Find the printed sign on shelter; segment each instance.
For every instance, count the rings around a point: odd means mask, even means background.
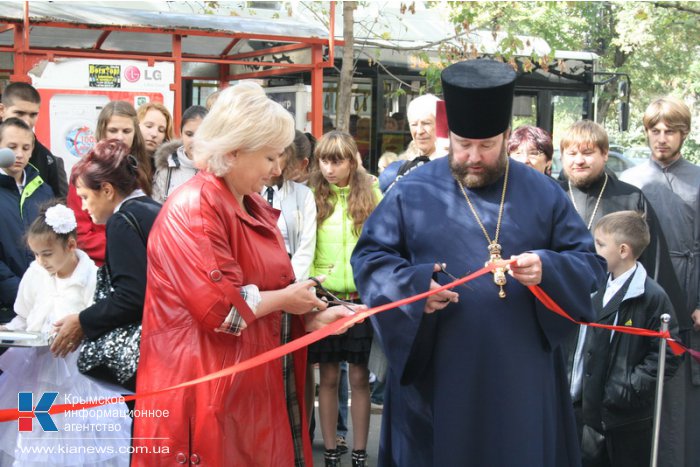
[[[151,65],[147,61],[99,59],[56,58],[53,62],[42,62],[31,70],[32,83],[41,95],[40,116],[34,129],[39,141],[48,141],[53,154],[62,158],[68,175],[74,164],[87,154],[96,142],[97,121],[102,110],[110,101],[126,101],[136,108],[147,102],[162,102],[171,112],[174,106],[174,92],[170,87],[174,82],[174,62],[155,62]]]
[[[121,65],[94,64],[89,64],[89,87],[102,88],[121,88]]]

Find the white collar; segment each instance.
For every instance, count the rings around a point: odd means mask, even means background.
[[[636,269],[636,265],[635,265],[616,278],[612,280],[612,275],[609,275],[606,288],[614,287],[618,289],[622,286],[629,277],[634,273]]]
[[[127,201],[131,199],[139,197],[146,196],[145,192],[144,191],[140,189],[136,189],[119,203],[114,209],[114,213],[118,212],[123,204]]]

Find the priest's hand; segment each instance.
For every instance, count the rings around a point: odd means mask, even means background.
[[[523,254],[511,257],[511,259],[516,259],[517,261],[510,264],[509,274],[525,286],[537,285],[541,283],[542,277],[542,264],[541,259],[536,253],[523,253]]]
[[[459,300],[459,294],[449,290],[445,290],[432,295],[427,298],[424,308],[424,312],[429,314],[442,309],[449,305],[451,303],[457,303]],[[442,287],[437,282],[431,279],[429,290],[433,290]],[[436,264],[434,266],[433,272],[437,272],[441,271],[440,265]]]
[[[693,322],[693,327],[695,331],[700,331],[700,308],[697,309],[696,308],[692,314],[691,313],[691,318]]]

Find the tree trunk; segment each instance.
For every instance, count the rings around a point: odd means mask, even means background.
[[[609,94],[605,95],[598,96],[597,110],[596,119],[599,124],[604,126],[606,122],[608,116],[608,112],[613,102],[613,97]]]
[[[353,71],[354,67],[354,35],[353,31],[354,23],[354,11],[357,7],[357,2],[353,1],[346,1],[342,3],[343,7],[343,37],[344,41],[340,80],[337,99],[336,118],[336,129],[348,132],[349,128],[349,121],[351,104]]]

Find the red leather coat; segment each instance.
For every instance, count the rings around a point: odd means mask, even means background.
[[[280,345],[281,312],[274,312],[250,323],[240,336],[213,331],[224,321],[232,304],[239,300],[241,286],[254,283],[263,291],[283,288],[293,281],[294,274],[276,223],[277,213],[258,194],[245,197],[245,203],[252,217],[246,214],[221,179],[205,172],[201,172],[170,196],[148,238],[148,282],[144,310],[140,363],[137,375],[137,393],[146,392],[205,376]],[[231,377],[227,377],[137,401],[136,410],[168,410],[168,417],[157,418],[140,416],[135,418],[134,445],[149,447],[150,453],[133,454],[132,466],[195,464],[211,466],[294,466],[294,450],[283,385],[282,366],[280,359]],[[303,403],[306,349],[294,355],[297,394],[302,414],[306,413]],[[306,466],[313,464],[306,420],[302,420]],[[292,338],[304,333],[302,319],[295,316]]]

